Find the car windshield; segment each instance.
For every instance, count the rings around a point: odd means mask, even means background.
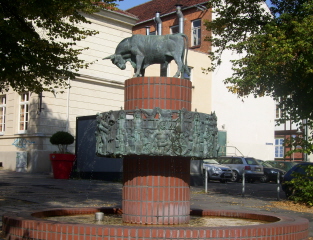
[[[247,164],[252,165],[258,165],[257,161],[253,158],[245,158],[247,162]]]
[[[219,164],[216,160],[212,159],[205,159],[204,158],[203,163],[208,164]]]
[[[270,164],[266,162],[262,162],[261,164],[265,167],[272,168],[274,167]]]

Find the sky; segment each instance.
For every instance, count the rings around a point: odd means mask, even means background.
[[[118,8],[122,10],[125,10],[130,8],[141,4],[150,1],[148,0],[123,0],[125,1],[115,2],[118,4]]]
[[[147,2],[151,0],[124,0],[120,2],[117,1],[116,3],[120,6],[117,7],[122,10],[125,10],[130,8],[141,4]],[[269,2],[268,0],[265,2]]]

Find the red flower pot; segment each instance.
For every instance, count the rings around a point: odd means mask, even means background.
[[[50,154],[50,159],[52,166],[54,177],[56,179],[69,179],[73,166],[76,156],[72,154],[67,154],[53,153],[55,154]]]

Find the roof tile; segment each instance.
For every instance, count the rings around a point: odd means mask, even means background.
[[[140,20],[137,22],[142,22],[146,20],[152,19],[155,15],[156,12],[160,12],[161,16],[168,13],[175,12],[177,8],[174,6],[178,4],[182,5],[182,9],[202,3],[206,3],[209,1],[199,0],[152,0],[134,7],[126,10],[128,12],[132,14],[137,16]]]

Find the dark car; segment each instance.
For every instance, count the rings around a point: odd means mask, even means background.
[[[271,181],[277,182],[277,174],[279,173],[280,178],[280,182],[282,182],[284,176],[286,172],[286,171],[283,170],[278,168],[275,168],[265,161],[261,160],[257,160],[259,164],[261,164],[263,167],[264,174],[260,179],[259,178],[260,182],[265,183]]]
[[[286,182],[291,181],[294,177],[294,175],[292,174],[297,173],[304,174],[305,172],[306,167],[310,165],[313,166],[313,163],[311,162],[301,162],[291,168],[285,175],[282,182],[282,189],[285,193],[288,198],[291,194],[292,194],[293,190],[291,187],[291,186],[286,185]]]
[[[281,169],[287,172],[288,171],[294,166],[298,164],[299,163],[301,162],[291,161],[281,161],[277,160],[273,161],[271,160],[267,160],[266,162],[273,166],[273,167]]]

